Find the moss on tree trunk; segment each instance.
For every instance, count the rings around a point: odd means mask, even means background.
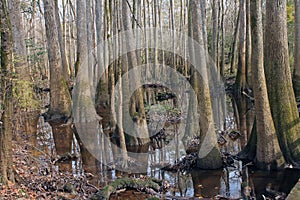
[[[258,168],[267,170],[268,169],[275,169],[281,166],[284,160],[281,152],[279,146],[275,128],[271,113],[267,90],[265,75],[264,70],[264,62],[263,57],[264,53],[263,48],[263,30],[262,17],[261,0],[255,0],[251,6],[252,14],[252,34],[253,38],[252,42],[253,48],[252,56],[253,70],[253,86],[255,101],[256,125],[257,133],[257,137],[256,164]]]
[[[157,192],[160,190],[162,183],[163,182],[153,178],[141,179],[122,178],[114,181],[100,190],[89,199],[92,200],[108,200],[111,194],[116,193],[118,190],[123,189],[128,189],[143,190],[147,188],[149,189],[150,188]]]
[[[300,124],[300,120],[298,111],[292,86],[292,82],[290,68],[288,46],[287,24],[286,17],[286,0],[280,0],[276,1],[270,0],[266,0],[266,22],[265,33],[266,37],[265,44],[265,65],[267,84],[269,99],[270,101],[271,111],[278,137],[280,146],[281,149],[287,162],[292,164],[299,165],[300,163],[300,146],[299,142]]]
[[[11,74],[13,66],[12,65],[12,37],[11,26],[8,14],[6,5],[6,1],[0,0],[0,23],[1,45],[1,53],[0,87],[1,91],[0,92],[0,146],[0,181],[7,185],[8,181],[15,182],[14,176],[12,160],[12,118],[13,114],[12,93],[12,87]]]
[[[47,41],[47,49],[50,68],[50,88],[51,86],[50,95],[50,106],[49,115],[53,118],[61,118],[70,117],[71,113],[71,99],[67,84],[64,78],[61,54],[59,44],[58,37],[58,33],[55,14],[55,6],[54,1],[44,0],[44,10],[45,10],[44,14],[46,31]]]

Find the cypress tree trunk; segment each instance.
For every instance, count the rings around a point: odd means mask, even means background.
[[[77,58],[75,66],[76,74],[76,88],[74,89],[73,102],[73,113],[74,120],[78,134],[76,134],[80,147],[82,154],[89,155],[85,157],[96,157],[98,160],[101,157],[100,152],[98,132],[97,133],[100,119],[101,121],[101,117],[96,113],[94,97],[95,97],[95,91],[93,87],[93,78],[89,75],[91,67],[89,61],[88,46],[88,41],[87,14],[87,1],[83,0],[76,0],[77,16],[76,22],[77,30]],[[93,159],[82,161],[87,165],[91,164],[90,162],[94,163],[97,162]]]
[[[63,39],[63,35],[61,26],[59,13],[58,0],[54,0],[55,4],[55,14],[57,30],[58,34],[59,48],[61,53],[61,57],[62,67],[63,76],[67,82],[68,80],[69,82],[69,68],[66,55],[65,46],[65,40]]]
[[[141,145],[149,143],[150,139],[149,140],[149,135],[147,127],[145,112],[143,96],[142,88],[138,88],[131,98],[132,98],[130,104],[130,110],[132,118],[137,117],[137,121],[136,122],[139,127],[138,131],[136,132],[136,136],[138,143],[139,144],[129,144],[132,145]],[[129,15],[129,10],[128,6],[127,1],[122,1],[122,20],[123,30],[126,31],[132,31]],[[136,52],[131,52],[127,53],[127,62],[128,70],[129,70],[139,65],[136,54]],[[140,81],[140,78],[141,74],[136,74],[134,78],[136,79],[134,80],[130,80],[130,84],[134,83],[138,85],[139,85]],[[121,45],[127,45],[125,46],[130,47],[130,45],[135,45],[128,42],[126,43]],[[124,99],[126,100],[126,98],[124,95]],[[129,88],[130,90],[130,86],[129,84]],[[125,94],[127,93],[125,90]]]
[[[245,90],[247,86],[246,77],[247,77],[246,70],[246,0],[240,0],[240,10],[239,17],[240,21],[239,40],[239,49],[238,64],[238,68],[235,85],[235,95],[238,112],[238,117],[237,124],[239,129],[242,136],[241,141],[243,147],[247,141],[247,123],[246,119],[247,111],[247,98],[243,93]]]
[[[54,1],[50,0],[44,0],[44,14],[46,31],[47,41],[47,47],[48,55],[50,70],[50,108],[49,113],[52,118],[61,118],[70,117],[71,113],[71,99],[67,84],[65,78],[64,80],[60,48],[58,38],[57,24],[56,23],[55,6]]]
[[[253,75],[253,87],[255,99],[255,105],[256,123],[257,135],[256,162],[257,166],[261,169],[275,169],[281,165],[283,161],[282,154],[280,150],[276,133],[271,113],[268,97],[263,63],[263,34],[262,17],[261,0],[255,0],[251,6],[252,32],[252,45],[253,49],[252,53]]]
[[[240,16],[240,12],[238,12],[238,14],[237,18],[234,32],[232,45],[231,48],[231,59],[230,68],[230,72],[232,75],[235,71],[236,57],[237,46],[238,42],[239,29],[240,23],[239,24],[240,18],[239,20]]]
[[[280,147],[287,162],[293,164],[299,164],[300,160],[300,147],[299,143],[300,123],[299,117],[292,85],[289,59],[288,44],[286,10],[286,0],[266,0],[266,12],[265,41],[265,65],[267,85],[271,111],[275,126],[278,136]]]
[[[190,43],[189,52],[193,59],[198,60],[195,62],[201,66],[197,66],[200,71],[199,73],[194,69],[191,75],[191,84],[196,94],[198,102],[198,108],[200,112],[199,124],[200,144],[198,153],[198,157],[197,166],[203,169],[216,169],[221,167],[222,163],[218,146],[216,141],[217,141],[214,124],[212,109],[209,86],[207,81],[208,79],[208,75],[206,63],[206,51],[204,48],[201,13],[200,4],[197,0],[191,0],[189,3],[189,35],[202,46],[199,48]],[[207,152],[203,152],[203,146],[208,139],[211,145],[213,145],[212,149]]]
[[[294,72],[293,77],[295,96],[298,98],[300,98],[300,0],[294,0],[295,8],[295,41],[294,60]]]
[[[12,53],[13,43],[12,38],[11,25],[9,20],[8,13],[5,0],[0,0],[0,23],[1,45],[1,53],[0,51],[1,59],[0,86],[0,106],[1,110],[0,115],[0,175],[2,183],[7,185],[8,181],[14,182],[14,178],[12,158],[12,117],[13,113],[12,96],[12,84],[11,80],[12,66]]]
[[[212,14],[213,28],[212,45],[212,57],[217,66],[219,66],[218,57],[219,57],[218,52],[219,31],[218,27],[219,23],[219,18],[218,14],[219,6],[219,0],[213,0],[212,5]]]

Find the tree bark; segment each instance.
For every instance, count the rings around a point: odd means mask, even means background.
[[[93,22],[92,11],[91,0],[86,0],[86,17],[87,41],[87,51],[88,55],[87,64],[89,76],[90,88],[92,93],[94,93],[96,88],[95,77],[94,79],[95,74],[94,69],[94,53],[93,34],[93,28],[94,24]]]
[[[57,24],[56,23],[55,6],[54,1],[48,0],[44,0],[44,14],[46,31],[47,41],[47,47],[48,55],[50,70],[50,108],[49,113],[52,118],[66,118],[70,117],[71,113],[71,99],[67,84],[64,78],[63,74],[63,70],[60,50],[58,38]]]
[[[136,134],[136,136],[139,142],[139,144],[134,144],[137,145],[141,145],[149,143],[149,137],[146,120],[144,104],[142,88],[140,87],[131,98],[132,98],[132,100],[130,106],[130,110],[132,118],[137,117],[138,117],[138,126],[140,127]],[[126,31],[132,31],[131,26],[129,15],[129,10],[128,5],[126,1],[122,1],[122,20],[123,30]],[[134,67],[139,66],[140,63],[137,63],[136,52],[128,52],[127,55],[127,60],[128,70],[132,69]],[[134,83],[138,85],[139,85],[140,81],[139,81],[141,74],[136,74],[135,76],[135,80],[130,80],[130,84]],[[121,44],[127,46],[127,48],[131,46],[130,42],[125,43],[127,44]]]
[[[236,61],[236,56],[238,40],[239,39],[238,34],[239,36],[240,22],[239,24],[240,20],[240,12],[238,12],[237,21],[236,19],[236,24],[233,37],[233,41],[231,49],[231,55],[230,72],[231,74],[235,73],[235,71],[236,65],[235,67]]]
[[[253,81],[251,74],[252,76],[252,67],[251,62],[252,58],[251,53],[252,55],[252,43],[251,26],[251,0],[246,0],[246,75],[247,73],[246,78],[247,82],[250,88],[252,88],[252,79]]]
[[[86,12],[86,0],[77,0],[77,18],[76,22],[77,28],[77,58],[75,66],[76,70],[77,79],[75,80],[77,81],[73,104],[74,104],[73,109],[74,114],[76,118],[81,120],[84,122],[93,122],[96,120],[100,120],[100,117],[96,113],[94,97],[95,97],[95,92],[92,84],[93,80],[90,76],[89,56],[88,52],[87,41],[88,36]]]
[[[292,86],[292,82],[290,68],[288,46],[286,10],[286,0],[266,0],[266,7],[265,46],[265,65],[267,85],[271,111],[278,137],[280,146],[284,156],[287,162],[293,164],[299,164],[300,160],[300,149],[299,140],[300,126],[298,110],[296,104],[295,97]]]
[[[199,73],[194,69],[191,76],[191,84],[196,94],[198,102],[198,107],[200,111],[199,125],[200,129],[199,131],[200,137],[200,146],[199,148],[197,165],[199,168],[208,169],[216,169],[221,167],[222,163],[218,146],[216,142],[217,141],[214,125],[210,95],[209,86],[206,80],[208,80],[208,75],[206,63],[206,50],[204,49],[202,25],[200,3],[195,0],[191,0],[189,3],[189,36],[191,37],[201,45],[201,47],[196,47],[191,43],[189,48],[191,57],[201,66],[197,66],[200,71]],[[211,141],[211,145],[214,147],[206,154],[201,151],[203,145],[207,140]]]
[[[252,55],[251,57],[252,51],[252,44],[251,25],[251,4],[250,0],[246,0],[246,80],[249,90],[246,91],[247,95],[251,96],[251,91],[253,87],[252,78],[252,62],[251,64]],[[249,136],[250,136],[253,124],[254,117],[253,106],[253,105],[251,101],[248,97],[246,102],[247,104],[246,124],[247,130],[247,140]]]
[[[255,101],[256,128],[257,132],[256,165],[261,169],[276,169],[282,164],[283,160],[282,154],[279,147],[278,141],[274,124],[272,117],[269,103],[266,83],[264,70],[263,35],[262,15],[261,0],[256,0],[251,4],[252,34],[252,57],[253,71],[252,69],[253,77],[253,86]]]
[[[295,38],[294,61],[294,72],[293,76],[294,88],[296,98],[300,99],[300,0],[294,0],[295,8]]]
[[[110,195],[117,192],[118,190],[123,189],[129,188],[139,190],[139,191],[147,189],[152,189],[157,192],[161,189],[162,183],[160,180],[157,180],[153,178],[142,180],[130,178],[124,177],[126,178],[117,179],[113,182],[109,184],[97,192],[96,194],[92,195],[91,200],[106,200],[110,199]]]
[[[240,21],[239,40],[239,48],[238,65],[238,69],[236,77],[235,88],[235,95],[238,111],[238,127],[242,136],[241,140],[242,144],[242,146],[244,146],[247,140],[247,123],[246,119],[247,111],[247,101],[246,97],[243,93],[246,88],[247,83],[246,82],[246,0],[240,0],[240,12],[239,17]]]
[[[64,40],[61,26],[60,17],[59,13],[58,0],[54,0],[55,4],[55,15],[57,31],[58,35],[59,47],[61,54],[62,70],[64,79],[67,81],[69,81],[69,68],[66,55],[65,46],[65,40]]]
[[[20,1],[18,0],[10,0],[9,2],[8,0],[8,5],[9,15],[12,26],[12,31],[14,47],[13,50],[14,53],[15,67],[18,74],[22,75],[22,79],[26,81],[30,81],[31,79],[30,75],[29,68],[26,61],[26,52],[25,35],[24,28],[22,25],[21,21],[22,19],[21,14]]]
[[[119,101],[117,113],[118,121],[118,126],[116,130],[118,131],[118,137],[120,145],[120,153],[122,161],[122,167],[127,168],[128,166],[128,158],[126,145],[125,136],[123,128],[123,111],[122,107],[123,97],[122,92],[123,94],[122,87],[122,64],[121,62],[121,66],[118,62],[119,66],[117,66],[117,73],[119,81],[119,84],[117,89]]]
[[[12,117],[13,113],[12,94],[12,84],[11,79],[13,66],[12,65],[12,53],[13,49],[12,30],[11,25],[9,19],[7,8],[5,0],[0,0],[0,23],[1,45],[1,61],[0,84],[0,109],[1,107],[0,116],[0,170],[1,182],[4,184],[8,184],[8,181],[13,182],[15,181],[14,176],[12,158]]]
[[[212,57],[217,66],[219,66],[218,57],[218,44],[219,38],[218,40],[219,35],[219,31],[218,27],[219,23],[219,18],[218,14],[219,6],[219,0],[213,0],[212,5],[213,3],[212,14],[213,27],[212,50]]]
[[[221,16],[221,20],[220,25],[221,23],[221,52],[220,65],[219,69],[221,77],[225,76],[224,75],[225,65],[225,27],[224,23],[225,11],[224,0],[221,0],[220,4],[221,4],[222,15]]]
[[[202,17],[201,15],[202,19],[203,35],[204,45],[204,49],[208,49],[207,42],[207,33],[206,18],[206,8],[207,2],[205,1],[201,1],[200,4],[201,11]]]

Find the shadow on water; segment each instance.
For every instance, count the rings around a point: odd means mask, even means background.
[[[59,156],[63,156],[68,154],[72,152],[73,135],[73,131],[71,127],[71,123],[67,124],[65,124],[59,121],[51,120],[53,121],[49,121],[50,126],[51,124],[52,130],[53,139],[55,146],[56,154]],[[72,170],[72,161],[70,160],[65,160],[67,161],[58,163],[59,169],[62,171],[66,171],[71,172]]]
[[[213,197],[219,194],[220,194],[221,183],[220,183],[222,178],[223,172],[220,170],[216,170],[206,171],[203,170],[199,171],[192,171],[191,174],[193,182],[194,194],[195,197]]]
[[[288,168],[281,171],[273,171],[269,172],[261,171],[252,171],[249,178],[253,185],[255,194],[256,194],[257,199],[264,199],[263,197],[275,198],[275,196],[282,195],[286,194],[285,195],[289,194],[289,193],[300,177],[300,171],[296,169],[292,169]]]
[[[223,197],[235,199],[245,198],[247,191],[246,184],[247,180],[250,184],[248,189],[251,194],[251,197],[255,197],[257,199],[263,199],[267,197],[272,199],[276,196],[287,194],[291,191],[292,187],[296,184],[300,176],[300,171],[292,169],[287,169],[280,171],[273,171],[269,172],[263,171],[251,171],[248,180],[244,179],[233,171],[229,172],[225,169],[223,170],[213,170],[209,171],[205,170],[192,171],[191,174],[193,182],[194,196],[197,197],[203,197],[208,198],[215,197],[219,195]]]

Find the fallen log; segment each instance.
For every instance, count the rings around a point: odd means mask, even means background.
[[[127,178],[124,178],[118,179],[112,182],[111,183],[100,190],[95,194],[90,197],[90,200],[108,200],[111,194],[115,193],[120,190],[123,189],[133,189],[141,191],[146,191],[150,189],[154,190],[155,192],[159,192],[163,186],[163,182],[154,178],[139,179],[129,178],[125,177]]]

